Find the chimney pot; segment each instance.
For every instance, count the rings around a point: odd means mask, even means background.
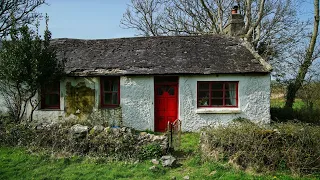
[[[238,12],[239,6],[235,5],[232,9],[230,18],[228,23],[226,27],[225,28],[225,33],[232,36],[239,36],[243,35],[244,21],[244,20],[243,16],[239,13]]]
[[[236,5],[237,6],[234,6],[231,12],[231,14],[238,14],[238,8],[240,8]]]

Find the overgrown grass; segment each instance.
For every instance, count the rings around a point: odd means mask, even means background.
[[[305,103],[300,99],[296,99],[292,109],[290,108],[284,108],[285,103],[285,99],[281,98],[276,98],[278,99],[270,99],[271,105],[270,111],[271,115],[271,119],[275,122],[285,122],[294,120],[294,121],[306,123],[320,124],[320,108],[317,106],[313,106],[313,108],[307,107]]]
[[[319,141],[320,137],[320,127],[312,126],[304,124],[296,124],[292,123],[280,124],[274,124],[271,126],[262,126],[249,122],[236,122],[225,125],[207,129],[201,136],[201,148],[202,156],[206,159],[216,161],[227,161],[235,167],[239,169],[261,173],[283,171],[292,172],[290,173],[300,175],[305,174],[317,174],[318,178],[320,177],[320,145]]]
[[[279,99],[271,99],[270,102],[270,106],[273,108],[283,108],[285,104],[285,99],[281,98],[277,98]],[[305,103],[300,99],[296,99],[293,105],[293,109],[298,110],[303,108],[304,106],[305,108]]]
[[[157,169],[154,171],[148,169],[153,165],[149,160],[137,162],[123,161],[109,161],[103,158],[82,157],[76,156],[60,158],[51,156],[45,153],[33,154],[24,148],[0,147],[0,179],[172,179],[172,176],[182,180],[184,176],[188,176],[192,179],[308,179],[308,177],[293,177],[287,174],[279,173],[264,175],[255,175],[234,169],[226,163],[214,162],[206,162],[202,161],[198,153],[199,133],[186,133],[182,135],[181,152],[183,157],[178,157],[179,163],[178,167],[168,168],[164,168],[160,165],[157,165]]]

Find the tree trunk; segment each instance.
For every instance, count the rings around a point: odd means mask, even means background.
[[[287,93],[286,100],[285,108],[292,108],[297,91],[301,88],[302,85],[309,68],[312,64],[313,60],[313,54],[318,34],[319,20],[319,0],[314,0],[314,15],[315,13],[314,20],[314,24],[312,36],[310,40],[309,46],[306,53],[304,61],[299,68],[298,74],[293,83],[290,83],[287,89]]]

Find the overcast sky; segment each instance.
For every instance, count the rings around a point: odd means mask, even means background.
[[[49,24],[49,30],[52,32],[53,38],[66,38],[93,39],[122,38],[120,37],[132,37],[137,33],[133,30],[120,28],[120,22],[128,4],[130,3],[130,0],[47,0],[49,5],[44,5],[37,10],[43,14],[47,13],[50,19]],[[303,17],[312,17],[313,9],[312,4],[313,0],[306,0],[304,3],[299,5]],[[41,22],[40,30],[43,31],[44,27],[44,21]]]

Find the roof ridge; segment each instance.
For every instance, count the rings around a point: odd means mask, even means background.
[[[142,36],[126,37],[108,38],[89,39],[73,38],[64,37],[62,38],[54,38],[52,39],[53,41],[58,40],[81,40],[85,41],[106,40],[111,40],[128,39],[154,39],[165,38],[182,37],[188,38],[201,37],[206,37],[210,36],[214,37],[218,37],[232,39],[230,38],[235,39],[235,37],[233,37],[221,34],[203,34],[199,35],[178,35],[160,36]]]

